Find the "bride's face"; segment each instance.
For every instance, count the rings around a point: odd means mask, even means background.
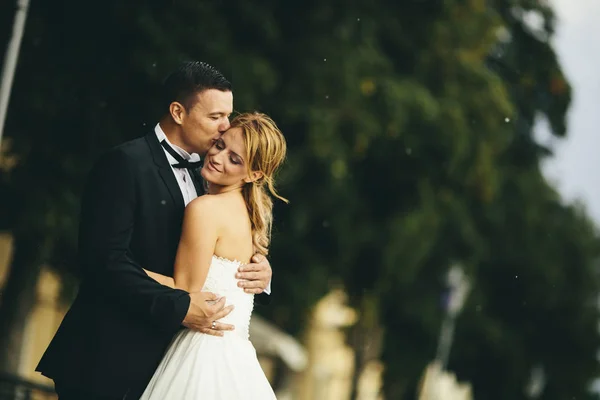
[[[247,165],[245,145],[241,128],[231,128],[224,133],[220,138],[216,140],[211,148],[207,152],[201,172],[202,177],[209,183],[223,187],[228,186],[237,186],[241,187],[248,179],[248,167]]]

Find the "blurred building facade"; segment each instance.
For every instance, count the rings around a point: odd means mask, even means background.
[[[452,373],[443,369],[439,361],[434,361],[426,367],[421,383],[418,400],[473,400],[472,389],[470,384],[462,382],[458,382],[456,376]]]

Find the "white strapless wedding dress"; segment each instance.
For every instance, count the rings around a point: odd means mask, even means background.
[[[253,307],[253,295],[245,293],[237,284],[235,274],[240,264],[239,262],[213,256],[203,290],[212,292],[226,297],[227,303],[235,306],[234,310],[220,322],[235,325],[235,330],[225,332],[223,337],[216,337],[185,329],[179,332],[174,338],[140,400],[233,400],[244,399],[261,400],[276,399],[275,395],[258,361],[255,350],[249,339],[249,324]]]

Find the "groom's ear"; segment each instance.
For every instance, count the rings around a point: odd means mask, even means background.
[[[172,102],[169,107],[169,111],[172,118],[176,124],[181,125],[183,121],[183,118],[185,113],[185,109],[184,107],[181,103],[177,102]]]

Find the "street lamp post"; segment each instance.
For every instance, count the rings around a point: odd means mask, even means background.
[[[29,0],[18,0],[16,9],[12,35],[6,51],[2,73],[2,79],[0,85],[0,145],[1,145],[10,94],[16,66],[21,42],[25,26],[26,19],[29,6]]]

